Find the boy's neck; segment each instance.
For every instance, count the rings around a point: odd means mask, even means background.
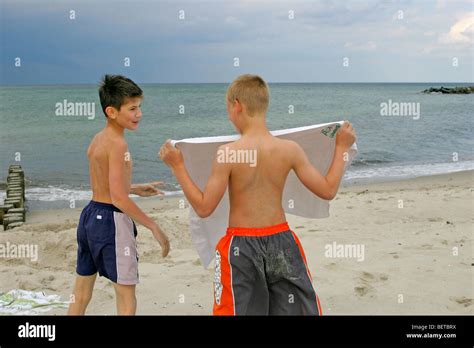
[[[269,131],[266,125],[265,119],[265,115],[256,115],[252,117],[246,117],[246,122],[243,126],[241,130],[241,132],[242,136],[258,136],[265,135],[269,134]]]
[[[114,121],[108,118],[107,117],[107,122],[105,128],[105,130],[106,132],[115,136],[124,137],[124,131],[125,129],[119,125]]]

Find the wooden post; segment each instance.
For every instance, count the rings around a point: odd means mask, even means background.
[[[15,169],[22,169],[21,166],[22,165],[16,164],[11,164],[8,166],[8,170],[10,173],[10,170]]]
[[[6,198],[4,201],[3,205],[0,205],[0,224],[3,224],[4,230],[5,230],[20,226],[25,221],[26,215],[26,209],[24,208],[25,198],[25,176],[21,165],[10,165],[8,171],[6,191]]]
[[[20,175],[15,173],[12,173],[7,176],[7,182],[17,181],[21,183],[22,183],[24,178]]]
[[[22,216],[23,220],[24,221],[25,221],[26,213],[26,209],[24,208],[11,208],[8,210],[8,214],[20,214]]]
[[[12,222],[14,223],[9,223],[7,229],[7,230],[12,229],[16,227],[18,227],[24,224],[22,223],[24,222]]]
[[[9,224],[14,223],[20,222],[23,223],[21,214],[6,214],[3,219],[3,222],[4,230],[8,230],[9,228]],[[10,228],[12,228],[11,225]]]
[[[20,198],[23,202],[23,194],[20,190],[19,192],[10,191],[8,195],[7,194],[7,199],[12,198]]]
[[[4,205],[0,205],[0,224],[3,224],[3,218],[6,213],[7,215],[7,211],[10,209],[14,208],[12,204],[2,204]]]
[[[18,176],[22,178],[23,180],[24,178],[24,174],[23,170],[14,169],[9,171],[9,176],[16,177]]]
[[[13,208],[21,208],[22,206],[22,200],[19,198],[8,198],[4,200],[4,204],[11,204],[15,207]]]
[[[12,185],[8,185],[6,189],[7,197],[12,193],[20,192],[23,198],[24,201],[25,199],[25,191],[24,187],[21,186],[16,184],[10,184]]]
[[[10,184],[12,185],[8,185],[6,189],[7,194],[11,191],[18,191],[23,192],[23,187],[20,185],[14,184]]]

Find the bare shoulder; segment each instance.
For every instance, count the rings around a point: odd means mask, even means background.
[[[126,138],[119,137],[116,137],[112,138],[108,138],[107,145],[109,147],[109,151],[112,152],[118,153],[119,152],[123,153],[128,151],[128,145],[125,139]]]
[[[243,140],[239,139],[238,140],[221,145],[217,148],[220,150],[231,149],[237,149],[241,147],[242,147],[242,141]]]
[[[220,168],[221,167],[229,167],[231,166],[230,161],[227,160],[228,155],[238,149],[238,143],[236,146],[235,142],[231,142],[231,143],[224,144],[219,146],[215,155],[216,155],[216,161]]]
[[[281,148],[283,152],[289,154],[290,156],[294,156],[299,154],[302,150],[301,146],[296,142],[292,140],[282,139],[278,138],[274,138],[278,140],[277,144]]]
[[[87,156],[90,157],[95,150],[99,141],[100,136],[101,132],[95,134],[91,141],[90,141],[89,145],[87,149]]]
[[[128,145],[125,139],[126,138],[120,137],[116,137],[118,138],[110,138],[110,144],[121,149],[126,148],[128,148]]]
[[[239,140],[232,142],[220,145],[217,150],[216,156],[222,156],[222,155],[231,153],[240,149],[244,148],[244,144],[242,143],[240,139]]]

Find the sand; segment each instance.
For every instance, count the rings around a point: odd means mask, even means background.
[[[331,205],[331,217],[313,220],[287,215],[290,225],[302,242],[324,314],[473,314],[473,286],[473,171],[469,171],[393,182],[342,187]],[[139,205],[159,222],[170,238],[172,249],[169,256],[163,260],[158,244],[147,229],[139,226],[140,283],[137,287],[138,314],[187,315],[208,315],[212,313],[213,297],[213,268],[204,269],[192,244],[188,229],[188,209],[180,207],[181,196],[140,200]],[[80,209],[33,211],[27,217],[27,224],[13,230],[0,232],[0,243],[37,245],[38,249],[38,261],[27,258],[0,258],[0,292],[16,289],[43,291],[47,294],[58,294],[68,301],[74,282],[76,255],[76,230]],[[113,287],[108,280],[99,277],[87,314],[109,315],[116,313]],[[364,255],[328,254],[334,245],[349,252],[349,247],[353,245]],[[65,314],[67,309],[54,309],[47,314]]]

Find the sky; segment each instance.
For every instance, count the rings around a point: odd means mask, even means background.
[[[200,1],[103,0],[99,1],[0,0],[0,85],[33,84],[82,84],[97,83],[104,74],[124,74],[140,83],[228,83],[238,75],[245,73],[258,74],[271,82],[474,82],[474,0],[424,0],[268,1],[264,0]]]

